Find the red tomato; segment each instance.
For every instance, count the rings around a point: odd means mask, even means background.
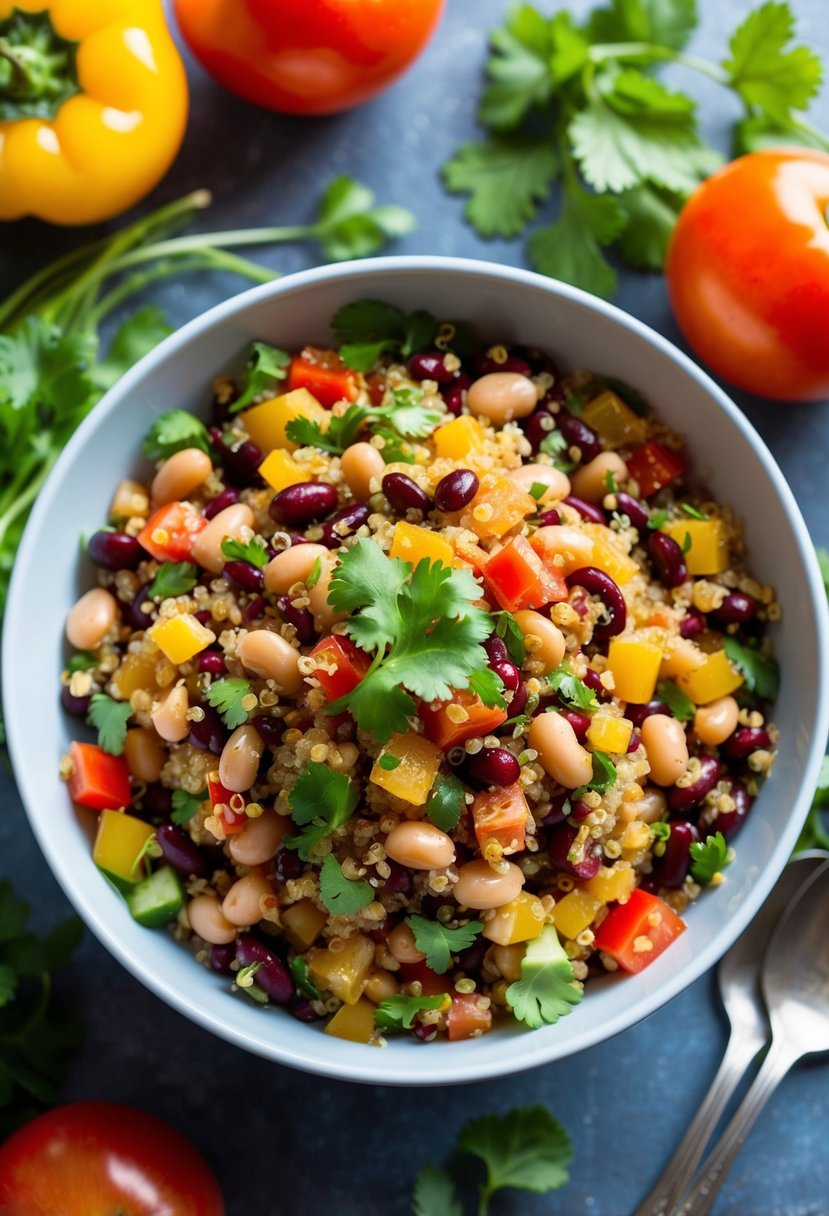
[[[176,501],[164,505],[151,516],[137,537],[139,544],[159,562],[180,562],[190,560],[193,541],[196,535],[206,527],[209,521],[189,504]]]
[[[317,668],[314,674],[324,692],[329,703],[333,702],[353,691],[365,676],[371,664],[371,658],[346,637],[331,634],[318,642],[310,652],[309,657],[320,659],[325,665]]]
[[[452,998],[452,1004],[447,1015],[447,1036],[450,1041],[457,1041],[477,1037],[491,1030],[492,1024],[492,1013],[491,1008],[480,1009],[481,993],[455,994]]]
[[[482,854],[490,841],[495,840],[507,852],[521,852],[525,846],[525,831],[530,812],[521,786],[516,783],[508,787],[498,788],[476,795],[472,804],[473,824],[479,848]]]
[[[614,906],[596,932],[594,944],[596,949],[613,957],[621,969],[630,973],[638,973],[655,960],[685,930],[686,925],[668,904],[657,897],[636,887],[627,903]]]
[[[111,755],[98,746],[75,741],[71,743],[69,753],[72,764],[72,770],[68,783],[69,795],[75,803],[97,810],[121,809],[130,805],[130,777],[126,757]]]
[[[484,736],[496,730],[508,718],[507,710],[496,707],[486,707],[477,695],[467,690],[455,691],[450,700],[433,704],[421,703],[418,712],[422,722],[426,738],[445,751],[462,744],[468,739],[479,735]],[[467,711],[467,718],[461,723],[454,723],[446,711],[449,705],[458,705]]]
[[[484,570],[484,578],[488,589],[503,609],[512,612],[522,609],[535,609],[550,603],[567,599],[569,594],[567,586],[561,574],[545,566],[526,538],[518,535],[487,561]]]
[[[679,217],[668,253],[666,271],[673,310],[683,333],[700,358],[725,379],[758,395],[788,400],[817,400],[829,397],[829,344],[825,322],[829,312],[829,227],[825,216],[829,197],[829,154],[797,147],[759,151],[738,159],[707,180],[690,199]]]
[[[358,394],[357,380],[354,373],[347,368],[335,351],[306,347],[301,354],[292,359],[289,368],[287,386],[288,392],[305,387],[323,407],[329,408],[342,401],[354,402]]]
[[[172,1127],[148,1113],[122,1105],[91,1101],[66,1105],[47,1112],[20,1129],[0,1146],[0,1212],[6,1216],[111,1216],[115,1213],[131,1216],[224,1216],[225,1207],[216,1179],[201,1154]]]
[[[441,15],[445,0],[173,0],[181,32],[203,65],[222,84],[257,105],[287,113],[322,114],[348,109],[369,100],[391,84],[424,49]]]
[[[679,477],[686,469],[687,465],[683,456],[667,448],[662,444],[652,440],[635,451],[626,460],[628,474],[638,483],[640,496],[646,498],[650,497]]]

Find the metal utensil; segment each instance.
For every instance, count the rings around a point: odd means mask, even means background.
[[[759,912],[721,961],[718,971],[719,991],[730,1025],[729,1040],[720,1066],[705,1097],[665,1170],[633,1216],[666,1216],[681,1198],[692,1178],[712,1133],[755,1056],[768,1041],[771,1032],[760,992],[760,967],[764,953],[778,923],[799,890],[829,859],[826,853],[811,850],[789,861]]]

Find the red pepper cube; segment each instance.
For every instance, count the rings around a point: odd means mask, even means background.
[[[112,756],[97,745],[73,742],[68,749],[73,768],[68,783],[69,792],[73,801],[83,806],[96,810],[120,810],[130,805],[130,779],[126,756]]]
[[[418,710],[426,738],[446,752],[471,738],[490,734],[506,721],[508,713],[505,708],[487,707],[477,695],[467,690],[455,691],[451,700],[431,704],[421,703]],[[460,721],[453,720],[462,716],[455,711],[459,706],[467,715]]]
[[[484,577],[487,588],[503,609],[512,612],[522,609],[535,609],[550,603],[568,599],[569,592],[563,577],[546,566],[526,538],[518,535],[487,561],[484,571]]]
[[[207,785],[209,798],[215,815],[219,820],[226,836],[238,833],[248,822],[248,817],[244,810],[245,802],[244,796],[228,789],[219,781],[217,772],[208,775]]]
[[[638,482],[640,497],[649,498],[682,475],[686,471],[687,462],[683,453],[674,451],[655,441],[651,441],[635,451],[626,461],[628,474]]]
[[[422,996],[434,996],[447,992],[449,983],[446,977],[438,974],[428,967],[425,961],[420,961],[415,963],[401,964],[398,974],[402,983],[409,984],[415,982],[420,983]]]
[[[371,664],[371,658],[346,637],[338,635],[331,635],[318,642],[308,655],[316,661],[316,669],[313,673],[323,690],[329,703],[333,702],[353,691],[365,676]]]
[[[450,1042],[479,1037],[492,1029],[492,1008],[485,1002],[481,993],[476,992],[467,994],[453,994],[452,1003],[447,1015],[447,1036]]]
[[[627,903],[618,905],[611,910],[596,932],[594,944],[596,949],[611,956],[621,969],[630,973],[638,973],[651,963],[686,929],[686,925],[666,902],[638,887],[632,893]]]
[[[163,506],[151,516],[137,537],[139,544],[159,562],[179,562],[191,560],[193,540],[210,522],[187,503],[175,501]]]
[[[486,857],[486,847],[492,841],[496,842],[505,855],[522,851],[525,846],[526,825],[530,817],[530,811],[521,786],[516,783],[510,786],[495,789],[476,795],[472,804],[472,812],[475,834],[482,855]]]
[[[329,408],[341,401],[354,402],[358,394],[358,387],[355,375],[342,361],[335,351],[307,347],[291,360],[288,373],[288,392],[304,387],[324,407]]]

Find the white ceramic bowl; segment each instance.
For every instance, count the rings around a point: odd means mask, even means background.
[[[571,1054],[628,1028],[676,995],[716,961],[757,911],[792,850],[809,803],[827,733],[826,640],[829,633],[823,590],[807,532],[789,488],[761,440],[723,392],[667,341],[615,308],[568,286],[526,272],[473,261],[420,257],[379,259],[307,271],[235,297],[183,327],[124,377],[79,428],[40,495],[19,551],[5,622],[3,687],[10,749],[24,802],[41,847],[70,900],[101,941],[136,977],[185,1015],[239,1046],[289,1065],[350,1080],[421,1085],[470,1080],[509,1073]],[[556,1025],[533,1032],[506,1027],[475,1041],[424,1046],[405,1037],[381,1050],[342,1041],[229,993],[227,981],[198,966],[165,932],[143,930],[96,871],[90,858],[91,814],[74,812],[58,775],[58,759],[79,727],[58,708],[58,676],[64,661],[63,626],[68,608],[90,581],[91,572],[78,557],[78,538],[101,525],[117,479],[140,466],[140,443],[153,416],[174,406],[201,412],[208,404],[212,377],[236,364],[252,338],[263,338],[290,349],[311,341],[327,343],[329,319],[342,304],[367,296],[471,321],[485,338],[538,344],[571,368],[586,367],[627,381],[645,395],[665,420],[688,437],[695,467],[721,501],[731,502],[745,523],[750,565],[756,577],[777,586],[784,623],[774,631],[783,682],[774,717],[783,731],[776,766],[737,842],[737,857],[723,885],[707,893],[687,914],[688,931],[658,960],[637,977],[609,976],[591,984],[583,1004]]]

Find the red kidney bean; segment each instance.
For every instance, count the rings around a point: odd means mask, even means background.
[[[248,439],[232,447],[224,443],[222,431],[217,427],[211,427],[208,432],[229,480],[237,486],[262,486],[263,481],[258,471],[259,466],[262,462],[263,457],[259,448]]]
[[[604,571],[596,567],[586,566],[575,571],[566,578],[568,586],[581,586],[590,594],[598,597],[604,605],[609,617],[607,622],[599,622],[594,628],[594,638],[602,640],[615,636],[623,631],[625,627],[627,614],[626,602],[621,591],[613,579]]]
[[[607,518],[603,509],[597,505],[586,501],[576,496],[569,495],[563,499],[564,503],[572,508],[584,519],[592,523],[605,524]]]
[[[281,718],[273,717],[266,715],[257,715],[250,722],[268,747],[273,748],[280,745],[285,726]]]
[[[670,716],[671,712],[667,704],[655,699],[645,704],[627,704],[625,710],[625,717],[632,722],[635,728],[641,728],[645,719],[655,714],[660,714]]]
[[[734,779],[730,793],[736,808],[732,811],[719,813],[710,825],[710,831],[721,831],[725,839],[729,841],[733,838],[742,826],[746,819],[753,803],[744,784]]]
[[[390,873],[383,883],[382,889],[390,893],[407,894],[411,891],[412,883],[412,871],[387,857],[386,863],[389,867]]]
[[[242,967],[258,963],[259,967],[254,976],[254,981],[276,1004],[288,1004],[295,993],[294,983],[282,959],[257,938],[250,934],[240,934],[236,942],[236,958]]]
[[[149,584],[145,583],[141,586],[130,604],[122,607],[123,618],[133,631],[145,631],[152,625],[154,617],[141,609],[144,603],[151,602],[148,597]]]
[[[550,834],[549,847],[550,860],[556,868],[582,881],[587,881],[596,875],[602,863],[602,847],[596,842],[588,841],[583,859],[579,862],[574,863],[568,860],[568,854],[578,834],[578,828],[565,821],[553,827]]]
[[[410,509],[415,509],[427,514],[432,508],[432,500],[411,478],[401,472],[393,472],[385,475],[382,480],[382,491],[392,508],[399,514],[404,514]]]
[[[531,446],[534,453],[538,452],[542,443],[550,434],[555,427],[555,418],[549,411],[541,407],[537,407],[535,411],[522,423],[522,428],[527,439]]]
[[[147,555],[145,551],[135,538],[124,533],[101,530],[94,533],[89,539],[87,548],[91,560],[98,566],[111,571],[126,570],[134,570]]]
[[[210,966],[212,970],[220,974],[232,974],[233,970],[231,965],[234,961],[236,956],[236,951],[235,942],[225,944],[213,945],[210,952]]]
[[[656,859],[653,869],[653,878],[657,885],[674,889],[681,886],[689,870],[691,858],[690,850],[691,845],[699,840],[699,833],[695,825],[684,821],[670,823],[670,835],[665,843],[665,851],[662,857]]]
[[[714,610],[710,615],[721,625],[735,624],[746,624],[755,616],[757,609],[757,601],[752,597],[740,592],[732,592],[727,595],[718,609]]]
[[[516,717],[523,713],[526,707],[528,696],[527,685],[522,681],[520,681],[517,688],[512,693],[512,699],[509,703],[508,708],[508,713],[510,718]]]
[[[647,541],[647,548],[653,564],[657,578],[668,589],[674,588],[687,581],[688,573],[682,550],[673,538],[662,532],[651,531]]]
[[[650,516],[646,507],[638,500],[623,491],[615,491],[616,504],[616,511],[628,517],[633,527],[642,533],[646,530]]]
[[[728,760],[744,760],[754,751],[760,749],[768,749],[771,745],[771,739],[767,730],[763,728],[738,727],[721,746],[722,753]]]
[[[584,742],[590,723],[590,717],[578,711],[567,708],[563,708],[558,711],[560,716],[566,719],[570,724],[579,742]]]
[[[175,824],[162,824],[156,831],[156,839],[166,862],[184,876],[206,877],[208,872],[207,863],[200,850],[180,827]]]
[[[432,380],[442,385],[450,384],[455,378],[456,373],[446,367],[444,354],[438,351],[432,352],[423,352],[411,356],[408,363],[408,370],[413,379],[420,381],[425,380]]]
[[[543,512],[539,518],[539,526],[555,526],[561,524],[561,517],[559,512],[554,509],[550,509],[550,510]]]
[[[479,935],[471,945],[456,955],[458,969],[469,975],[478,971],[482,965],[486,954],[491,944],[489,940]]]
[[[498,362],[489,355],[482,353],[475,356],[473,363],[473,369],[476,377],[482,377],[483,375],[500,372],[512,372],[529,377],[532,375],[532,369],[526,360],[515,354],[510,354],[504,362]]]
[[[637,751],[641,745],[641,737],[639,733],[634,730],[631,735],[628,745],[626,749],[626,754],[631,754]]]
[[[568,446],[577,446],[581,453],[581,463],[587,463],[602,453],[602,446],[596,431],[563,407],[555,417],[557,427],[566,439]]]
[[[269,514],[276,523],[297,528],[306,527],[310,524],[326,517],[333,511],[337,503],[337,491],[333,486],[323,482],[300,482],[287,487],[278,493],[273,499],[269,507]]]
[[[435,490],[435,505],[440,511],[451,512],[461,510],[470,503],[478,491],[480,483],[478,477],[472,470],[464,469],[458,469],[444,476],[438,483]]]
[[[284,883],[290,880],[298,878],[303,873],[303,864],[296,851],[284,846],[279,849],[274,860],[275,877],[278,882]]]
[[[699,612],[692,609],[687,614],[679,623],[679,628],[680,636],[686,639],[689,639],[704,631],[706,627],[706,621],[704,616]]]
[[[489,665],[494,672],[500,677],[506,690],[516,693],[521,684],[520,673],[518,667],[508,659],[498,660],[494,662],[491,661]]]
[[[239,492],[233,486],[228,486],[206,505],[203,511],[203,516],[209,520],[226,508],[233,505],[239,501]]]
[[[206,610],[200,610],[194,614],[196,619],[201,624],[207,626],[209,625],[212,619],[212,615],[210,611]],[[212,576],[210,576],[211,580]]]
[[[243,614],[245,622],[250,622],[259,618],[264,615],[267,607],[267,602],[263,596],[259,595],[252,599],[244,610]]]
[[[225,658],[221,652],[214,650],[207,650],[200,653],[197,658],[197,668],[200,673],[206,672],[215,675],[222,675],[226,670]]]
[[[441,390],[441,395],[448,412],[456,416],[460,415],[466,402],[467,390],[472,379],[464,373],[462,376],[457,377],[455,381]]]
[[[291,601],[287,594],[278,598],[277,605],[285,623],[294,627],[298,641],[302,644],[309,644],[315,640],[317,635],[312,614],[308,609],[301,607],[296,607]]]
[[[60,696],[61,705],[65,712],[75,717],[86,718],[89,711],[91,700],[91,695],[77,696],[73,695],[70,690],[69,685],[62,685]]]
[[[713,756],[703,755],[699,757],[700,773],[696,781],[686,787],[674,786],[668,794],[668,805],[672,814],[687,815],[699,806],[710,791],[715,787],[722,773],[722,766],[719,760]]]
[[[144,816],[150,818],[169,817],[173,809],[172,791],[158,784],[148,786],[142,798],[142,807]]]
[[[384,944],[387,940],[392,930],[400,922],[387,915],[383,921],[367,932],[371,940],[377,944]],[[389,861],[390,866],[397,864]]]
[[[335,513],[323,524],[320,543],[332,550],[340,548],[346,535],[351,535],[366,523],[371,512],[368,506],[364,504],[358,503],[347,507]],[[344,529],[343,533],[334,530],[337,526]]]
[[[241,559],[233,559],[226,562],[222,571],[223,577],[241,589],[253,593],[261,592],[264,587],[264,572],[252,563]]]
[[[600,698],[607,699],[608,693],[601,681],[599,674],[593,668],[587,667],[582,680],[585,685]]]
[[[520,766],[516,757],[505,748],[485,748],[470,757],[466,765],[466,775],[471,783],[482,786],[494,786],[505,787],[514,784],[520,776]]]
[[[312,1023],[321,1020],[323,1015],[317,1012],[309,1000],[302,996],[297,995],[290,1000],[287,1006],[287,1012],[294,1018],[303,1023]]]
[[[200,750],[209,750],[212,754],[220,755],[229,736],[217,712],[210,706],[205,703],[202,707],[204,718],[200,721],[191,721],[188,739],[190,744]]]
[[[509,661],[509,653],[507,648],[503,639],[495,634],[491,634],[482,644],[487,653],[490,665]]]
[[[552,377],[556,383],[560,380],[560,371],[559,366],[553,358],[546,352],[532,346],[519,345],[514,348],[514,354],[519,357],[525,359],[530,366],[533,374],[537,374],[545,372]]]
[[[574,820],[578,825],[586,820],[591,813],[592,809],[582,800],[580,799],[572,804],[568,817],[570,820]]]
[[[542,820],[543,825],[547,827],[555,826],[561,823],[566,819],[570,803],[570,791],[557,796],[552,800],[551,807]]]

